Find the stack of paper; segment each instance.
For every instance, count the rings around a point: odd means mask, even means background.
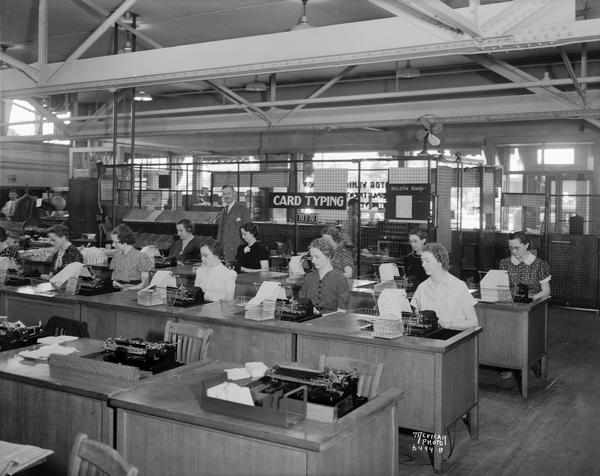
[[[285,291],[279,282],[271,281],[264,281],[261,285],[255,297],[250,300],[247,305],[250,306],[256,306],[260,304],[265,300],[269,301],[274,301],[278,299],[286,299]]]
[[[250,406],[254,406],[254,402],[249,388],[240,386],[234,383],[224,382],[212,387],[207,390],[207,396],[210,397],[233,402]]]
[[[60,335],[58,336],[50,336],[38,338],[37,342],[44,345],[59,344],[70,341],[77,340],[78,336]]]
[[[384,263],[379,266],[379,272],[380,278],[382,282],[389,281],[393,281],[395,276],[399,276],[399,271],[397,265],[394,263]]]
[[[7,474],[12,475],[22,471],[34,465],[44,461],[49,455],[53,454],[53,451],[32,446],[16,444],[0,441],[0,469],[8,467]]]
[[[412,310],[406,295],[406,291],[403,289],[384,289],[379,297],[377,303],[380,316],[388,316],[401,317],[403,312],[411,312]]]
[[[46,345],[34,350],[25,350],[18,353],[18,355],[24,358],[39,360],[47,360],[51,354],[68,355],[72,353],[78,351],[74,348],[70,347],[64,347],[58,344],[52,344],[50,345]]]

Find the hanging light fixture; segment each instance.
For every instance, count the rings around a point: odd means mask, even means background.
[[[246,84],[245,88],[247,91],[258,92],[262,92],[267,90],[267,85],[263,83],[258,80],[258,75],[256,75],[254,81]]]
[[[134,96],[134,101],[143,102],[148,102],[153,100],[152,96],[148,93],[140,89],[141,90],[137,90]]]
[[[306,11],[306,6],[308,2],[308,0],[301,0],[302,2],[302,14],[297,24],[288,31],[295,31],[313,28],[313,26],[308,23]]]

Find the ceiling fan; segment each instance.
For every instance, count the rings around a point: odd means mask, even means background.
[[[441,136],[443,129],[442,121],[440,117],[432,114],[426,114],[418,118],[418,121],[421,127],[416,134],[417,141],[422,144],[422,149],[419,153],[419,155],[428,155],[427,150],[432,147],[438,147],[442,142]]]

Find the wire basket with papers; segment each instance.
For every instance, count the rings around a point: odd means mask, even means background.
[[[368,330],[372,328],[373,337],[392,339],[409,334],[411,330],[411,313],[402,313],[402,317],[389,315],[379,316],[377,309],[365,308],[360,308],[350,311],[349,316],[357,318],[362,329]]]
[[[240,296],[236,298],[228,300],[221,300],[220,304],[223,315],[227,317],[233,317],[245,309],[247,302],[251,299],[247,296]]]
[[[270,300],[266,300],[257,305],[246,305],[245,318],[246,319],[258,321],[269,320],[275,318],[275,313],[276,301]]]

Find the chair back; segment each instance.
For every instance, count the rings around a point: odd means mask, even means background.
[[[164,341],[177,343],[177,361],[185,364],[200,360],[207,359],[208,346],[213,332],[211,328],[204,328],[193,324],[179,323],[168,321],[165,328]]]
[[[323,354],[320,356],[319,369],[321,372],[327,367],[331,369],[340,370],[350,372],[356,371],[359,378],[357,389],[358,395],[366,397],[369,399],[373,398],[379,394],[379,384],[384,365],[381,363],[375,364],[358,359],[342,357],[328,356]]]
[[[88,438],[86,434],[81,433],[76,436],[69,462],[68,476],[95,476],[100,474],[110,476],[137,476],[138,472],[137,468],[129,464],[116,450],[105,444]]]
[[[46,330],[48,334],[52,336],[65,335],[69,335],[87,339],[89,336],[87,322],[56,316],[51,316],[46,325]]]

